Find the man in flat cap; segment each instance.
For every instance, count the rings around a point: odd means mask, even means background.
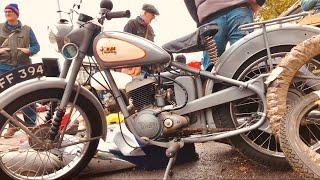
[[[151,41],[155,41],[154,40],[155,35],[153,29],[150,24],[151,24],[152,20],[154,20],[156,15],[159,15],[159,12],[153,5],[149,4],[144,4],[142,8],[143,11],[142,11],[141,15],[134,19],[129,20],[125,27],[124,26],[124,31],[133,34],[147,39]],[[122,68],[121,72],[134,76],[140,75],[144,68],[141,71],[141,67],[134,67],[130,68]]]
[[[155,18],[155,16],[159,15],[159,11],[151,4],[144,4],[142,8],[142,14],[135,19],[129,20],[129,21],[124,28],[124,31],[147,39],[151,41],[154,41],[155,34],[150,24]],[[141,148],[144,152],[146,156],[134,156],[122,157],[130,162],[137,165],[138,167],[143,168],[149,170],[155,169],[162,168],[166,167],[169,159],[165,156],[166,149],[157,146],[150,145],[146,146],[142,146]],[[179,164],[188,162],[193,161],[198,159],[198,154],[196,153],[194,144],[185,144],[183,148],[179,152],[176,163]],[[141,75],[141,71],[146,71],[147,67],[139,67],[134,67],[132,68],[124,68],[120,71],[127,74],[133,76]]]
[[[143,11],[140,16],[139,16],[135,19],[133,19],[129,20],[129,21],[124,28],[124,31],[130,33],[134,34],[147,39],[151,41],[155,41],[154,40],[155,35],[153,29],[150,24],[157,14],[158,16],[159,14],[159,12],[153,5],[149,4],[144,4],[142,8]]]

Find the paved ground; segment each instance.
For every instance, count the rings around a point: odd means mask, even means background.
[[[178,166],[175,167],[173,179],[297,179],[298,177],[295,173],[290,170],[288,171],[277,171],[257,164],[243,157],[236,151],[227,145],[213,142],[214,143],[197,144],[197,151],[201,158],[196,162]],[[101,172],[103,169],[110,170],[110,162],[104,162],[104,165],[100,163],[98,166],[96,162],[89,165],[91,173],[86,175],[81,177],[80,179],[92,179],[96,180],[113,179],[161,179],[165,170],[145,171],[131,168],[131,169],[113,172],[96,174],[91,172],[96,170]],[[116,168],[125,165],[130,168],[130,165],[122,162],[113,163],[113,168]]]

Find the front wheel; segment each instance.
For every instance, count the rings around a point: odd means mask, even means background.
[[[80,94],[72,109],[73,104],[74,92],[72,98],[70,98],[70,102],[66,108],[66,114],[63,118],[59,133],[62,130],[64,125],[67,126],[65,135],[62,140],[62,147],[40,144],[24,131],[16,127],[2,115],[0,117],[0,158],[0,164],[1,170],[0,175],[1,179],[70,179],[79,173],[89,162],[95,154],[99,139],[95,139],[90,141],[79,143],[79,141],[86,140],[90,138],[98,137],[101,131],[101,126],[99,122],[93,106],[89,104],[87,99]],[[16,99],[7,105],[4,109],[7,113],[27,126],[32,133],[41,140],[48,142],[49,130],[53,119],[45,119],[52,104],[59,104],[64,91],[63,89],[46,89],[32,92]],[[68,124],[63,124],[69,117],[71,122]],[[53,144],[58,142],[54,140]],[[11,133],[10,137],[6,136]]]
[[[318,90],[317,92],[308,94],[308,95],[298,100],[284,118],[281,119],[280,124],[280,138],[281,146],[288,160],[291,165],[303,178],[312,179],[320,179],[320,162],[319,164],[320,156],[320,115],[320,102],[319,104],[320,96],[319,98],[320,93]]]

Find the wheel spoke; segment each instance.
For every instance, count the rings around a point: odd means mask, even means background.
[[[306,127],[314,138],[314,139],[318,141],[317,137],[315,135],[308,126],[309,125],[304,126]]]
[[[314,151],[316,151],[320,149],[320,141],[317,142],[317,143],[309,147]]]
[[[253,104],[257,104],[257,102],[246,102],[248,103],[244,103],[235,105],[237,107],[248,105]],[[260,102],[261,102],[261,101],[260,100]]]
[[[256,117],[257,112],[263,112],[264,107],[261,99],[257,96],[253,96],[231,103],[230,109],[232,116],[233,123],[237,126],[240,124],[252,124],[258,121],[260,117]],[[252,147],[262,153],[267,154],[271,156],[284,156],[282,152],[279,148],[279,141],[275,140],[273,135],[267,132],[257,129],[256,130],[250,131],[241,135],[246,142]],[[255,78],[262,74],[269,72],[270,67],[270,63],[267,57],[263,57],[255,62],[255,64],[250,64],[245,70],[244,69],[237,80],[243,81],[247,81]],[[278,53],[272,54],[272,59],[276,62],[280,61],[286,54],[285,52],[280,52]],[[246,123],[243,122],[246,121]]]
[[[1,141],[0,146],[3,150],[0,153],[0,159],[8,172],[14,177],[26,179],[30,178],[35,179],[33,178],[47,179],[52,178],[56,179],[62,177],[62,173],[70,170],[76,166],[79,161],[78,161],[86,152],[90,142],[79,143],[62,149],[54,149],[54,153],[51,149],[43,149],[43,147],[30,137],[23,131],[19,130],[14,136],[12,141]],[[76,105],[72,112],[70,110],[70,120],[74,123],[79,120],[79,125],[76,130],[71,123],[67,130],[72,130],[72,132],[64,135],[62,143],[72,143],[89,138],[91,133],[90,123],[88,118],[78,106]],[[12,114],[17,116],[25,124],[26,117],[31,120],[35,118],[30,113],[36,113],[36,124],[32,132],[36,136],[41,139],[45,139],[49,137],[48,125],[45,125],[46,121],[44,117],[48,112],[37,112],[33,109],[28,112],[22,111],[25,107],[29,107],[32,104],[47,104],[49,100],[43,100],[44,102],[37,101],[17,108],[16,112]],[[4,138],[4,134],[7,130],[10,124],[8,120],[2,128],[0,137]],[[51,109],[54,101],[50,99],[50,103]],[[71,103],[66,107],[69,108]],[[12,151],[7,150],[12,148]],[[84,136],[79,136],[80,134]]]
[[[261,144],[261,147],[270,139],[272,135],[270,134],[268,138]]]
[[[264,134],[264,132],[262,130],[261,133],[253,140],[251,141],[255,142],[258,138],[259,139],[262,134]]]

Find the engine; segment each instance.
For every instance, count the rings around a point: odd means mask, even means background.
[[[178,115],[171,112],[162,111],[165,106],[174,104],[173,96],[173,91],[170,87],[164,88],[157,84],[157,78],[138,78],[129,83],[126,87],[126,91],[134,108],[135,112],[133,115],[135,129],[139,136],[143,137],[147,137],[151,139],[156,139],[162,136],[167,136],[176,132],[189,124],[189,118],[187,117]]]
[[[134,106],[136,110],[140,110],[146,107],[151,106],[153,105],[155,101],[156,87],[156,79],[152,78],[146,78],[148,79],[142,78],[144,79],[136,78],[131,83],[127,84],[126,89],[126,91],[129,97],[131,98],[133,106]]]

